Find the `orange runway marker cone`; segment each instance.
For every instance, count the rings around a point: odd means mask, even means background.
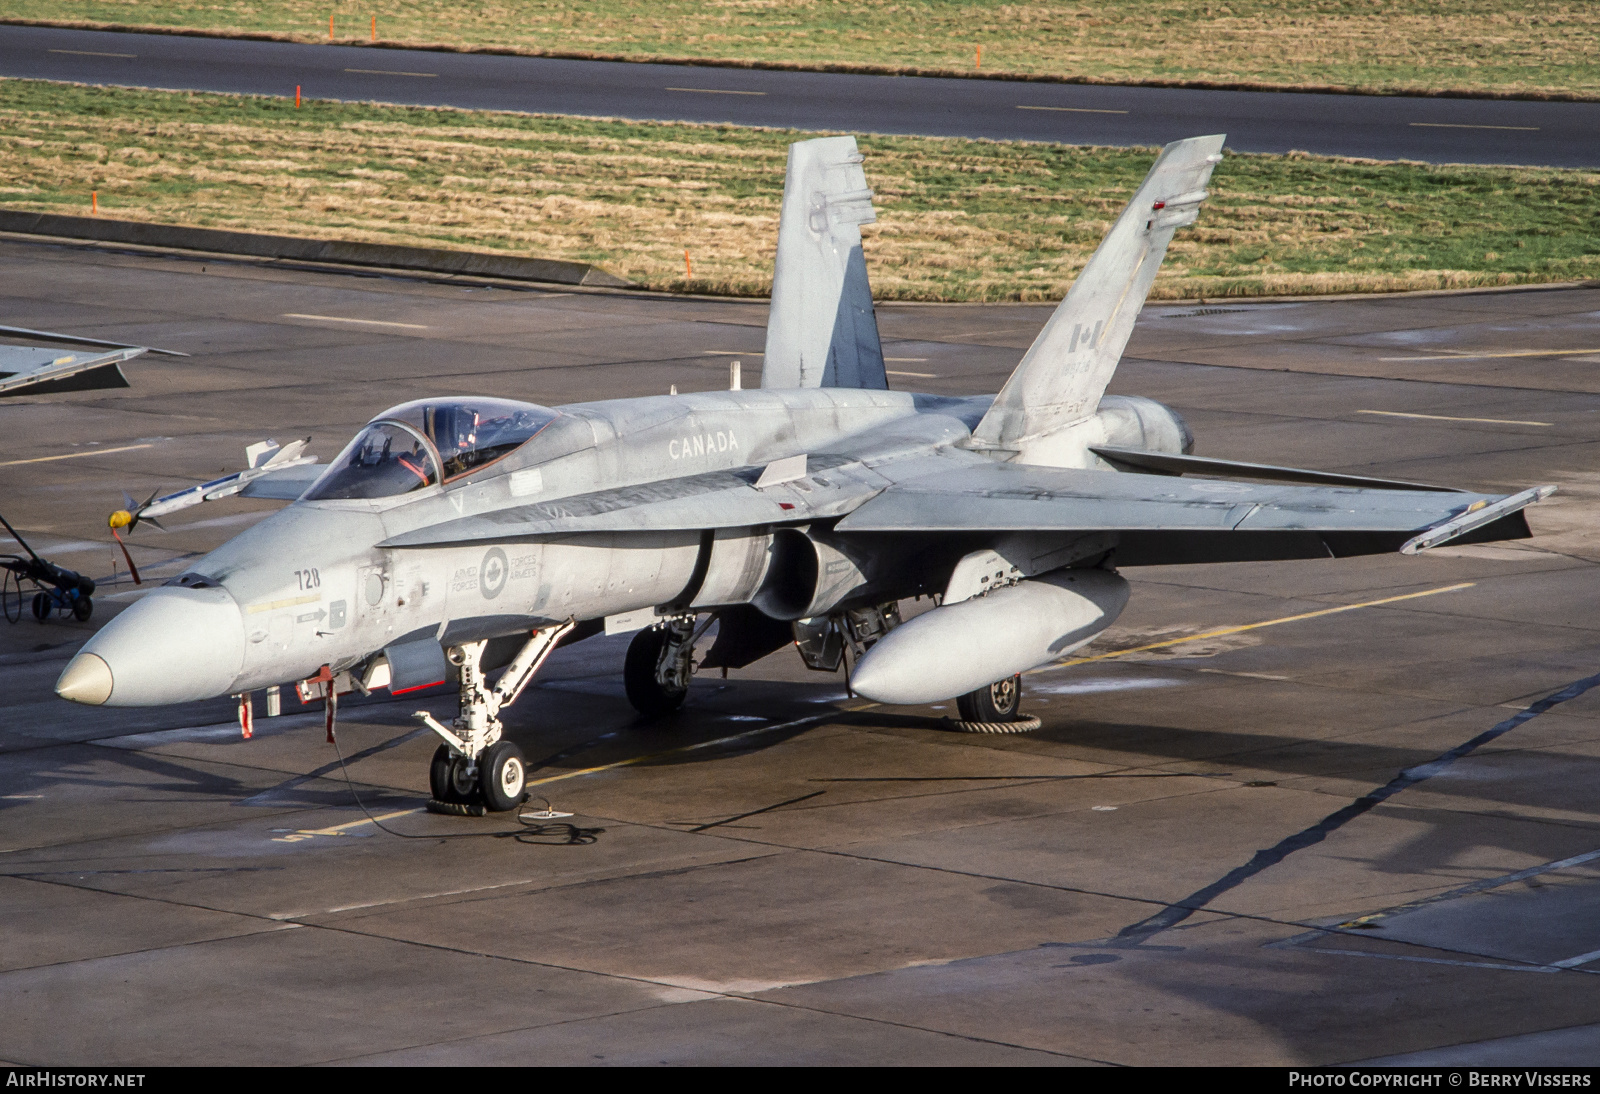
[[[98,210],[97,191],[91,191],[91,209],[92,215],[98,215]]]
[[[981,69],[981,51],[982,49],[981,44],[975,47],[975,69]]]
[[[329,20],[329,40],[332,41],[334,37],[334,16],[330,13]]]
[[[377,41],[376,26],[376,19],[374,15],[372,18],[371,40],[375,42]]]
[[[296,85],[295,98],[295,106],[297,110],[301,107],[301,85]]]
[[[686,280],[692,280],[692,269],[689,250],[685,249],[684,253],[686,273]]]

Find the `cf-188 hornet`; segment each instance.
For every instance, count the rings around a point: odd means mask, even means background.
[[[997,396],[950,397],[889,390],[858,227],[875,219],[855,139],[835,136],[790,146],[761,387],[544,407],[495,397],[419,399],[378,414],[329,465],[306,464],[299,449],[278,469],[256,452],[242,495],[293,501],[128,608],[93,637],[59,677],[57,694],[81,703],[140,707],[235,695],[293,682],[333,703],[340,692],[460,683],[459,714],[449,726],[417,713],[441,740],[429,772],[436,801],[509,810],[524,798],[524,759],[499,722],[558,642],[637,627],[623,667],[628,698],[648,716],[682,703],[694,668],[744,666],[792,642],[810,667],[835,671],[848,651],[854,691],[888,705],[957,700],[966,722],[1001,723],[1018,718],[1020,674],[1082,647],[1120,615],[1130,591],[1119,569],[1143,565],[1345,557],[1529,535],[1523,509],[1553,487],[1493,497],[1426,485],[1198,457],[1180,415],[1152,399],[1104,394],[1175,230],[1195,222],[1224,141],[1218,134],[1170,143]],[[926,594],[938,605],[903,623],[896,604]],[[696,666],[696,644],[715,620],[717,638]]]

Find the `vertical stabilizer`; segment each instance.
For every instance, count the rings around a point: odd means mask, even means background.
[[[887,379],[858,227],[876,220],[854,137],[833,137],[798,142],[790,145],[761,384],[765,388],[834,387],[887,389]]]
[[[1194,222],[1212,171],[1221,159],[1224,134],[1179,140],[1166,146],[1136,193],[1015,370],[973,435],[977,446],[1018,450],[1026,461],[1031,443],[1094,413],[1113,374],[1175,230]]]

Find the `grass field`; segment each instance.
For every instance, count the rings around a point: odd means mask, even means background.
[[[1187,81],[1396,90],[1458,90],[1600,96],[1600,5],[1588,0],[1095,0],[1091,2],[1009,2],[1005,0],[592,0],[483,0],[468,5],[449,0],[336,0],[7,0],[5,17],[266,33],[326,41],[330,14],[337,38],[367,40],[375,17],[379,36],[388,41],[627,56],[971,71],[981,44],[984,70],[1113,81]]]
[[[744,127],[641,123],[309,101],[302,110],[286,99],[110,89],[4,79],[0,84],[0,206],[87,215],[93,190],[105,217],[333,238],[489,250],[588,261],[652,288],[763,295],[768,291],[787,144],[802,134]],[[1600,277],[1600,174],[1590,171],[1397,164],[1303,156],[1235,155],[1219,166],[1198,226],[1179,233],[1156,286],[1156,297],[1293,294],[1518,284]],[[883,299],[960,300],[1053,299],[1062,295],[1151,163],[1154,151],[870,135],[860,140],[880,219],[863,234],[874,290]],[[692,258],[694,281],[685,278],[684,250]]]

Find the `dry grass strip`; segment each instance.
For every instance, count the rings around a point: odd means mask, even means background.
[[[93,190],[106,217],[328,238],[498,251],[590,262],[652,288],[757,295],[768,292],[787,144],[805,134],[743,127],[645,123],[312,101],[297,111],[291,99],[97,88],[35,81],[0,80],[0,205],[44,212],[86,214]],[[1600,276],[1600,175],[1589,171],[1384,163],[1293,154],[1231,156],[1219,169],[1199,226],[1180,232],[1156,286],[1157,298],[1378,291],[1566,281]],[[932,138],[865,136],[860,139],[880,213],[865,242],[875,292],[885,300],[1039,300],[1060,298],[1150,164],[1154,151]],[[684,277],[683,250],[693,257],[694,281]]]

